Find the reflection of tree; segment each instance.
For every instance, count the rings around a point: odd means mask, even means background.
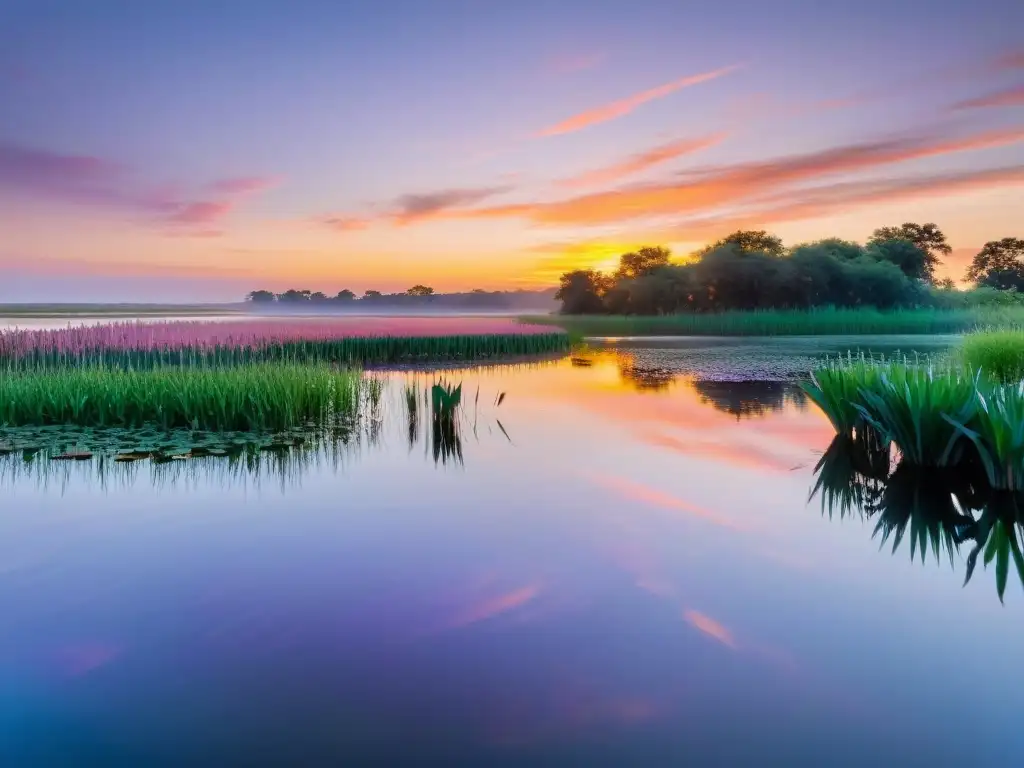
[[[700,396],[702,403],[708,404],[717,409],[735,415],[738,419],[762,416],[768,413],[781,410],[789,403],[803,408],[805,401],[805,396],[798,386],[789,382],[769,381],[729,381],[699,380],[694,382],[694,388]]]
[[[619,373],[622,381],[629,384],[638,391],[661,391],[669,388],[678,374],[670,370],[651,366],[636,365],[630,357],[622,356],[618,362]]]
[[[1024,586],[1024,493],[992,489],[976,461],[969,460],[957,465],[938,468],[915,466],[904,460],[893,465],[893,452],[889,444],[870,431],[856,436],[836,436],[815,468],[816,481],[810,496],[820,495],[824,511],[841,518],[857,514],[874,522],[873,537],[878,537],[882,545],[892,541],[892,553],[903,546],[914,560],[919,552],[923,563],[930,551],[938,563],[946,556],[952,567],[963,543],[971,546],[966,561],[965,584],[971,579],[980,556],[986,566],[994,562],[998,596],[1003,600],[1011,559]]]

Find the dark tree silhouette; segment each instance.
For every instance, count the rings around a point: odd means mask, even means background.
[[[336,301],[345,302],[352,301],[356,299],[355,293],[348,289],[344,289],[339,291],[335,298]]]
[[[984,285],[1000,289],[1011,289],[1024,290],[1024,239],[1008,237],[997,241],[991,241],[985,244],[979,253],[975,255],[966,273],[966,279],[979,285]]]
[[[383,294],[379,291],[373,290],[365,290],[363,297],[364,300],[373,300],[382,298]]]
[[[739,251],[744,253],[755,252],[762,252],[777,256],[783,255],[785,249],[781,239],[762,230],[752,231],[738,230],[704,249],[703,254],[730,245],[736,246]]]
[[[617,280],[637,278],[647,275],[659,268],[668,265],[671,255],[670,250],[661,246],[655,247],[645,246],[634,252],[625,253],[620,256],[619,266],[614,276]]]
[[[411,296],[418,296],[422,297],[434,295],[434,289],[430,287],[418,284],[408,289],[406,293]]]
[[[264,290],[256,290],[251,292],[246,296],[246,300],[255,303],[269,303],[275,301],[276,297],[272,291]]]
[[[903,240],[911,242],[923,251],[926,255],[925,265],[921,279],[933,282],[935,269],[941,262],[939,255],[948,256],[952,250],[946,240],[945,236],[935,223],[928,223],[921,225],[914,223],[905,223],[898,227],[883,227],[876,229],[868,242],[869,246],[885,241],[896,240]]]
[[[291,303],[309,301],[312,293],[310,290],[300,290],[290,289],[278,295],[278,301],[282,302]]]
[[[598,271],[592,270],[577,270],[562,275],[559,288],[554,297],[563,303],[562,311],[567,314],[602,313],[604,309],[602,298],[607,289],[608,279]]]

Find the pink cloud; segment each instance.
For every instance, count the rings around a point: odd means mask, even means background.
[[[982,96],[958,102],[950,108],[956,110],[1002,107],[1024,106],[1024,84],[986,94]]]
[[[688,610],[684,612],[684,619],[697,629],[721,643],[733,649],[737,648],[737,644],[731,632],[717,621],[706,615],[695,610]]]
[[[567,54],[555,57],[551,62],[551,69],[557,74],[571,74],[592,69],[600,65],[608,57],[602,52]]]
[[[574,132],[627,115],[645,103],[665,97],[679,90],[722,77],[738,69],[738,64],[686,77],[640,92],[619,100],[579,113],[563,121],[542,130],[539,136],[551,136]]]
[[[229,195],[240,195],[253,194],[265,191],[279,185],[280,181],[277,177],[248,176],[221,179],[212,183],[209,187],[213,192]]]
[[[202,225],[217,222],[226,217],[233,210],[234,202],[227,200],[218,201],[199,201],[186,204],[177,212],[167,219],[173,223]]]
[[[604,185],[643,171],[668,161],[709,148],[723,141],[726,134],[720,133],[692,139],[685,139],[661,145],[632,155],[624,160],[558,182],[560,186],[571,188]]]

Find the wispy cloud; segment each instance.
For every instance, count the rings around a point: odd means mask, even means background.
[[[448,215],[475,218],[523,218],[542,225],[557,226],[603,225],[655,216],[713,214],[722,206],[746,203],[755,198],[835,175],[863,171],[935,156],[1007,146],[1024,141],[1024,127],[956,137],[923,136],[866,142],[769,160],[712,167],[682,174],[675,181],[635,185],[548,202],[523,203],[485,208],[454,210]]]
[[[508,184],[487,187],[449,188],[423,193],[411,193],[400,195],[389,202],[369,205],[370,213],[339,213],[318,217],[316,221],[338,232],[362,231],[379,222],[387,222],[399,226],[405,226],[447,214],[454,210],[463,209],[495,196],[511,191],[514,187]]]
[[[627,115],[644,104],[667,96],[679,90],[722,77],[738,69],[738,64],[682,78],[632,95],[575,115],[563,121],[542,130],[539,135],[544,136],[554,136],[573,132]]]
[[[1024,69],[1024,48],[1015,50],[1007,51],[994,59],[993,63],[993,67],[998,70],[1007,70]]]
[[[607,56],[604,52],[589,52],[587,53],[561,54],[552,58],[549,62],[548,68],[556,74],[572,74],[596,68],[606,60]]]
[[[622,161],[560,181],[557,185],[568,188],[590,187],[605,185],[656,166],[665,162],[706,149],[719,143],[725,139],[726,134],[719,133],[693,139],[685,139],[660,145],[651,149],[634,154]]]
[[[974,98],[958,102],[951,107],[955,110],[982,108],[1024,106],[1024,83]]]
[[[405,224],[429,217],[450,209],[472,205],[490,197],[510,191],[512,186],[495,186],[491,187],[445,189],[427,193],[407,194],[397,197],[391,216],[400,224]]]
[[[593,475],[588,473],[584,475],[596,485],[625,499],[672,511],[682,512],[689,516],[700,518],[724,527],[736,530],[742,530],[742,526],[712,511],[651,487],[625,478],[608,475]]]
[[[209,226],[221,221],[232,212],[243,198],[274,186],[278,179],[256,176],[231,177],[206,184],[194,198],[171,186],[145,183],[124,166],[95,156],[68,154],[31,147],[0,143],[0,190],[17,196],[46,199],[71,204],[102,207],[125,214],[143,224],[167,229],[168,235],[209,237],[216,232]]]

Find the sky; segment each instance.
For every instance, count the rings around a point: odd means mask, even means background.
[[[680,257],[737,228],[769,229],[790,244],[833,236],[862,241],[878,226],[936,222],[955,250],[940,273],[959,279],[972,255],[987,241],[1024,235],[1024,8],[1019,0],[866,0],[859,2],[619,0],[494,0],[150,0],[0,0],[0,301],[239,301],[250,289],[403,290],[419,282],[443,290],[545,288],[570,268],[608,267],[619,253],[644,244],[668,245]]]

